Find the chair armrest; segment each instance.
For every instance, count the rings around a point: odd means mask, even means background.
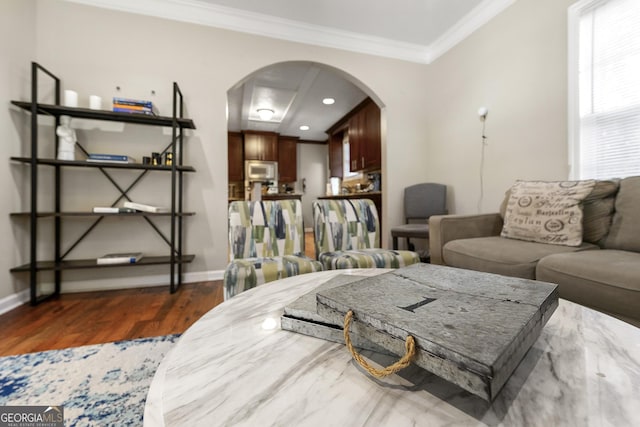
[[[431,216],[429,220],[429,246],[431,261],[432,264],[444,264],[442,253],[442,249],[445,244],[450,241],[459,239],[479,237],[486,237],[499,235],[502,229],[503,221],[499,213],[492,213],[488,214],[468,215],[443,215]]]

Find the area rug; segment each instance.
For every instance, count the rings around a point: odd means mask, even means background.
[[[65,426],[142,426],[145,401],[151,381],[158,366],[180,335],[163,336],[34,353],[0,358],[0,405],[43,405],[64,407]]]

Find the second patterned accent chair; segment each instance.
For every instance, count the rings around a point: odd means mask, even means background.
[[[223,280],[225,300],[243,291],[272,281],[305,273],[323,271],[322,265],[317,261],[305,256],[302,206],[300,200],[257,201],[237,201],[229,204],[228,215],[230,262],[225,271]]]
[[[397,268],[420,262],[419,256],[416,252],[404,250],[390,250],[380,248],[380,228],[377,210],[373,201],[366,199],[322,199],[313,202],[314,233],[316,257],[322,264],[325,269],[376,268]]]

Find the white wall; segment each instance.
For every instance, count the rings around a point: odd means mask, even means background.
[[[481,123],[476,113],[482,104],[489,109],[486,125],[487,144],[485,154],[484,181],[484,197],[479,210],[485,212],[496,212],[506,189],[517,179],[568,179],[567,132],[567,9],[574,0],[519,0],[487,24],[429,66],[426,78],[429,85],[425,100],[429,147],[426,172],[430,180],[448,184],[450,192],[450,213],[477,213],[480,194]]]
[[[0,169],[0,219],[0,233],[3,237],[0,244],[0,298],[13,294],[25,288],[25,284],[16,282],[14,275],[8,273],[10,269],[25,261],[23,257],[28,253],[28,221],[20,219],[10,219],[9,214],[17,210],[17,206],[21,204],[20,192],[24,193],[27,188],[28,169],[21,165],[9,163],[9,156],[20,154],[14,149],[18,141],[29,136],[29,123],[25,116],[9,106],[9,101],[13,99],[27,99],[30,95],[30,63],[35,57],[36,36],[35,29],[35,2],[30,0],[2,0],[0,4],[0,75],[0,99],[2,103],[0,110],[0,139],[4,147],[3,163]],[[0,300],[0,313],[3,309],[3,304]]]
[[[301,143],[297,145],[297,162],[298,168],[297,173],[298,179],[296,185],[296,192],[303,193],[303,179],[306,179],[306,188],[302,198],[304,227],[308,229],[313,228],[312,201],[326,194],[328,154],[328,145]]]
[[[188,116],[194,119],[198,129],[192,132],[186,147],[187,163],[193,165],[198,172],[187,177],[185,207],[198,213],[186,221],[187,252],[196,254],[196,260],[186,268],[188,273],[222,271],[227,263],[227,218],[226,92],[231,86],[256,70],[274,63],[293,60],[313,61],[334,67],[352,76],[389,111],[387,140],[382,150],[393,147],[386,156],[386,165],[403,165],[401,170],[390,167],[385,176],[387,188],[403,188],[425,173],[420,160],[426,157],[425,125],[416,115],[425,94],[424,66],[416,64],[243,34],[219,29],[102,9],[56,0],[37,0],[35,24],[38,28],[35,55],[19,58],[13,66],[27,68],[28,57],[32,56],[62,79],[62,86],[79,92],[81,105],[92,93],[108,100],[116,94],[147,99],[152,89],[157,93],[153,99],[163,115],[169,113],[171,83],[177,80],[185,96]],[[113,229],[105,228],[80,246],[70,257],[93,257],[110,250],[134,244],[146,251],[159,247],[156,238],[143,236],[141,228],[122,221]],[[139,129],[129,126],[119,128],[101,125],[101,130],[80,130],[78,136],[92,148],[125,147],[128,143],[134,156],[157,140],[169,139],[156,129]],[[109,186],[92,171],[65,171],[65,209],[96,204]],[[157,274],[158,269],[148,271],[138,268],[119,272],[112,270],[99,270],[105,286],[119,286],[132,282],[134,276]],[[64,273],[65,283],[63,289],[90,289],[97,270]],[[386,224],[392,224],[402,217],[401,192],[390,192],[385,199]],[[134,196],[162,200],[166,195],[167,189],[148,181]],[[25,153],[24,141],[8,137],[8,152]],[[81,230],[73,223],[65,227],[65,235],[73,235]],[[0,298],[15,290],[4,282],[0,286]],[[43,150],[51,149],[52,141],[43,141]],[[11,242],[12,249],[27,242]],[[10,211],[21,210],[23,206],[10,206]],[[26,71],[22,79],[30,80]],[[23,183],[15,182],[13,190]],[[27,99],[26,93],[16,98]],[[43,195],[43,206],[48,196]],[[123,89],[116,93],[115,86]]]

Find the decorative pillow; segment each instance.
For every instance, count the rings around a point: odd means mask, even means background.
[[[579,246],[582,242],[583,232],[582,221],[583,215],[581,203],[593,189],[595,185],[595,180],[585,180],[583,181],[518,181],[511,187],[509,199],[506,208],[503,228],[501,233],[501,237],[544,243],[569,246]]]

